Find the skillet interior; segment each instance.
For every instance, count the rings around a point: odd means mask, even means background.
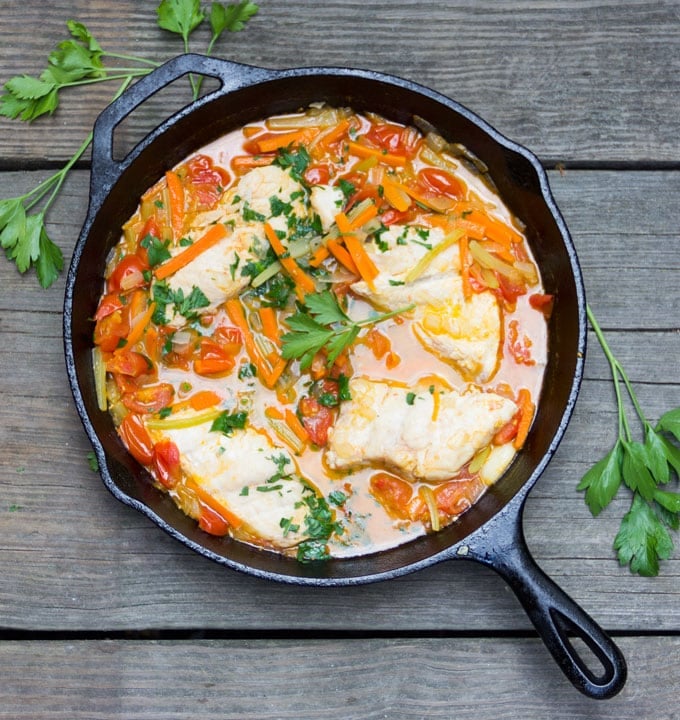
[[[67,365],[78,410],[99,458],[104,482],[117,498],[143,512],[173,536],[209,558],[248,573],[287,582],[311,584],[350,584],[386,579],[455,555],[458,545],[493,517],[515,524],[524,497],[553,454],[569,419],[580,381],[585,341],[585,303],[581,277],[573,247],[536,158],[523,148],[507,140],[470,112],[444,97],[411,83],[363,71],[305,69],[272,73],[258,84],[227,92],[166,123],[130,153],[131,163],[122,163],[110,189],[93,172],[90,211],[77,246],[67,284],[65,315]],[[414,115],[424,118],[448,140],[461,143],[486,164],[501,196],[527,227],[526,234],[542,273],[546,292],[556,294],[555,308],[550,321],[548,363],[537,415],[526,444],[506,474],[458,521],[436,534],[420,538],[398,548],[368,556],[307,565],[224,538],[206,535],[163,494],[153,487],[146,472],[127,454],[116,434],[110,416],[97,409],[90,355],[93,325],[107,254],[119,238],[121,225],[133,212],[140,196],[166,170],[203,145],[240,126],[274,114],[290,112],[319,101],[378,113],[397,122],[412,124]]]

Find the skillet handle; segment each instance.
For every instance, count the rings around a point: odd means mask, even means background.
[[[514,531],[509,537],[493,538],[493,528],[483,543],[484,547],[474,547],[474,542],[469,545],[467,558],[479,561],[495,570],[510,586],[525,610],[548,649],[565,675],[580,692],[594,699],[606,699],[614,696],[622,689],[626,681],[627,671],[625,659],[618,647],[596,622],[539,567],[528,550],[522,529],[520,512]],[[589,667],[569,638],[569,634],[577,637],[585,643],[602,665],[602,672],[598,675]]]
[[[98,188],[105,188],[104,196],[124,169],[139,153],[152,137],[147,137],[124,158],[116,161],[113,156],[113,136],[116,128],[130,113],[160,90],[185,75],[193,74],[211,77],[220,81],[220,87],[186,106],[174,116],[188,114],[197,107],[231,91],[257,83],[275,76],[277,72],[266,69],[191,53],[175,57],[143,77],[123,93],[102,111],[94,124],[92,148],[92,177]],[[164,129],[163,123],[152,133],[153,137]]]

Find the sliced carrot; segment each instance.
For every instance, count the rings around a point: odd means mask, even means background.
[[[297,130],[285,133],[277,133],[264,136],[260,139],[254,138],[253,141],[257,146],[260,153],[266,153],[287,147],[292,144],[310,140],[314,135],[318,133],[318,129],[305,128],[301,130]]]
[[[302,301],[307,293],[315,292],[316,288],[314,281],[298,264],[287,252],[276,232],[270,224],[265,221],[264,228],[266,237],[284,269],[296,285],[302,296]]]
[[[345,245],[355,264],[359,274],[371,287],[375,278],[380,273],[372,260],[369,256],[356,234],[352,232],[350,223],[345,213],[341,212],[335,218],[338,228],[343,235]]]
[[[433,409],[431,418],[432,422],[436,422],[439,414],[440,406],[440,391],[435,388],[432,394],[433,398]]]
[[[378,207],[373,203],[371,203],[355,217],[351,221],[350,226],[352,230],[358,229],[378,215]]]
[[[396,167],[400,167],[405,165],[407,160],[406,156],[392,153],[387,153],[380,149],[370,147],[355,141],[348,141],[348,147],[351,154],[364,158],[369,157],[376,157],[379,162]]]
[[[338,123],[335,127],[326,132],[318,141],[318,145],[326,147],[340,140],[349,128],[350,123],[348,119],[344,119]]]
[[[535,405],[531,399],[531,393],[525,388],[520,388],[517,401],[520,409],[520,416],[516,435],[513,442],[514,447],[519,450],[524,444],[528,435],[529,429],[533,420],[535,409]]]
[[[495,241],[507,247],[512,243],[517,243],[522,242],[522,236],[508,225],[501,221],[491,217],[477,209],[475,209],[466,214],[465,220],[479,225],[483,228],[487,238]]]
[[[243,135],[247,138],[251,138],[263,132],[263,127],[259,126],[247,126],[243,128]]]
[[[463,295],[466,300],[470,299],[472,295],[472,287],[471,289],[469,270],[470,260],[467,235],[463,235],[459,241],[460,261]]]
[[[167,171],[165,175],[167,187],[169,204],[170,219],[174,237],[176,243],[182,236],[184,227],[185,215],[185,205],[184,188],[178,174],[172,171]]]
[[[271,165],[276,156],[274,153],[268,153],[266,154],[262,154],[238,156],[234,157],[231,162],[232,168],[236,174],[240,174],[255,167],[261,167]]]
[[[126,348],[129,349],[139,341],[143,336],[146,329],[152,317],[156,307],[156,303],[152,302],[147,309],[131,329],[126,339]]]
[[[223,224],[219,223],[214,225],[200,238],[192,244],[187,247],[184,251],[174,256],[158,267],[154,271],[155,277],[159,280],[163,280],[176,272],[199,256],[199,255],[215,245],[220,241],[226,237],[228,233],[226,228]]]
[[[281,341],[275,309],[271,307],[260,307],[258,312],[262,325],[263,334],[279,348],[281,345]]]
[[[359,275],[359,272],[349,252],[339,243],[332,239],[327,240],[327,247],[330,252],[340,264],[355,275]]]
[[[266,386],[271,389],[275,384],[286,366],[286,361],[281,358],[270,368],[265,357],[263,357],[255,341],[254,335],[248,324],[241,302],[237,298],[233,298],[225,302],[225,309],[231,321],[241,331],[245,348],[250,359],[256,367],[258,376]]]
[[[411,204],[411,199],[400,184],[390,181],[385,178],[383,182],[384,197],[394,209],[400,212],[404,212],[410,208]]]
[[[311,257],[309,261],[310,266],[315,267],[319,267],[323,262],[323,261],[329,257],[330,253],[329,249],[325,245],[320,245],[314,252]]]
[[[174,413],[189,409],[197,411],[205,410],[214,406],[220,403],[222,398],[218,394],[213,391],[207,390],[203,390],[195,393],[185,400],[175,403],[171,407],[172,413]]]
[[[309,441],[309,435],[306,429],[297,416],[290,408],[285,408],[285,421],[291,430],[301,442],[305,443]]]
[[[219,515],[234,529],[238,529],[244,522],[222,503],[193,480],[187,479],[185,482],[187,488],[195,493],[200,500],[202,502]]]

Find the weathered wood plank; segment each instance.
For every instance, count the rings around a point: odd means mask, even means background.
[[[306,65],[360,65],[420,82],[469,106],[506,134],[532,148],[545,162],[677,162],[678,78],[680,74],[680,10],[676,1],[638,0],[593,3],[585,0],[546,3],[541,0],[428,3],[411,0],[386,3],[328,2],[312,6],[304,0],[268,0],[243,33],[229,35],[219,52],[224,57],[273,69]],[[104,47],[118,53],[139,54],[159,62],[180,52],[181,41],[155,26],[155,4],[124,0],[114,3],[86,0],[49,2],[4,0],[0,66],[3,81],[20,72],[39,73],[52,46],[66,36],[65,19],[75,18],[86,23]],[[43,120],[19,132],[10,121],[0,120],[0,141],[4,163],[67,159],[92,127],[93,120],[115,92],[114,84],[71,92],[51,124]],[[141,110],[130,124],[130,138],[155,125],[167,110],[187,100],[186,90],[173,89],[169,100]],[[191,47],[203,49],[208,41],[206,28]]]
[[[324,719],[352,720],[405,719],[509,720],[520,717],[524,720],[571,720],[591,718],[626,720],[649,716],[652,707],[654,720],[677,720],[677,672],[671,659],[680,653],[679,638],[619,638],[620,646],[629,659],[629,680],[620,695],[601,703],[582,696],[566,681],[538,640],[461,638],[348,640],[233,640],[161,642],[149,641],[4,642],[0,649],[0,661],[4,668],[0,694],[0,717],[16,720],[92,720],[133,717],[140,720],[193,718],[229,720]]]

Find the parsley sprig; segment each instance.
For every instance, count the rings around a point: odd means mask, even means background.
[[[336,297],[331,291],[326,290],[318,293],[311,293],[306,296],[304,306],[285,320],[291,332],[282,335],[282,356],[286,359],[299,359],[301,371],[309,368],[317,352],[324,350],[327,354],[327,362],[330,367],[343,350],[351,345],[356,339],[362,327],[378,323],[413,309],[414,304],[390,312],[370,317],[361,321],[353,321],[341,307]]]
[[[591,309],[587,307],[587,312],[590,323],[610,365],[618,409],[618,437],[612,449],[585,474],[578,486],[579,490],[585,491],[585,500],[593,515],[597,516],[614,498],[623,484],[633,494],[630,510],[624,515],[613,543],[621,565],[629,565],[631,572],[646,576],[656,576],[659,571],[659,562],[670,558],[673,551],[673,542],[669,530],[677,531],[680,526],[680,493],[666,490],[673,477],[680,478],[680,448],[672,438],[680,442],[680,408],[669,411],[653,426],[645,416],[631,383],[620,362],[613,354]],[[635,440],[625,409],[623,389],[628,395],[642,427],[643,442]]]
[[[36,77],[25,74],[18,75],[5,82],[0,99],[0,116],[30,122],[57,111],[63,91],[100,82],[119,81],[121,85],[114,99],[134,80],[149,73],[162,63],[145,58],[105,51],[85,25],[72,19],[66,22],[70,37],[58,43],[47,59],[46,68]],[[54,282],[63,268],[63,255],[60,249],[49,237],[46,226],[46,218],[69,172],[90,146],[93,137],[90,133],[66,164],[27,193],[0,201],[0,243],[8,258],[22,275],[34,267],[41,287],[47,288]],[[182,37],[185,52],[189,51],[189,37],[208,17],[212,33],[206,52],[210,56],[216,43],[225,31],[238,32],[260,8],[249,0],[230,3],[213,2],[208,16],[202,8],[200,0],[162,0],[157,8],[157,20],[159,27]],[[200,94],[201,81],[190,78],[195,99]]]

